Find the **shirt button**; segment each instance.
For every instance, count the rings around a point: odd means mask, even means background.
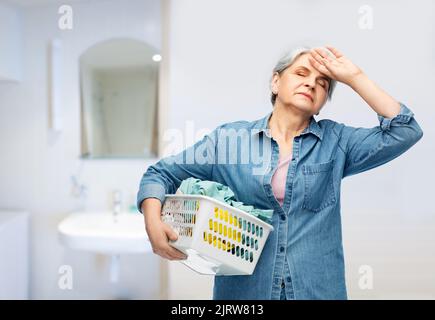
[[[285,215],[281,215],[281,220],[285,221],[286,218]]]
[[[282,245],[280,248],[280,252],[284,252],[285,249]]]

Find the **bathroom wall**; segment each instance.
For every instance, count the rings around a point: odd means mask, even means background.
[[[435,171],[431,169],[435,154],[432,141],[434,137],[432,92],[435,84],[435,2],[427,0],[419,1],[417,6],[413,1],[345,1],[333,0],[329,1],[245,0],[236,1],[224,0],[178,0],[171,1],[170,22],[170,127],[184,128],[186,121],[193,121],[196,129],[207,127],[211,129],[223,122],[258,119],[271,110],[268,86],[272,68],[281,54],[295,44],[320,45],[331,44],[339,49],[360,67],[387,92],[411,108],[424,131],[424,138],[407,153],[384,166],[343,180],[341,193],[344,243],[347,266],[346,273],[350,298],[435,298],[435,210],[430,203],[432,189],[430,183],[435,177]],[[378,125],[377,116],[363,100],[347,86],[339,83],[331,101],[325,105],[317,119],[328,118],[353,126],[371,127]],[[170,296],[180,298],[187,296],[207,298],[211,296],[212,279],[197,276],[179,264],[170,264]],[[373,289],[360,289],[359,281],[368,275],[364,265],[370,266],[373,277]],[[364,29],[359,26],[366,21],[368,11],[372,13],[372,28]],[[187,293],[182,289],[193,282],[198,289]]]
[[[0,210],[0,252],[1,256],[0,269],[0,300],[9,299],[28,299],[29,269],[29,252],[28,248],[29,244],[28,233],[28,214],[25,212],[9,210]]]
[[[78,58],[88,47],[100,41],[116,37],[127,37],[145,41],[157,48],[161,46],[159,30],[160,16],[160,3],[156,0],[107,1],[72,1],[74,23],[72,30],[59,30],[58,25],[58,5],[32,6],[21,8],[23,49],[22,56],[23,81],[19,83],[0,83],[0,148],[1,152],[0,179],[0,208],[12,208],[23,209],[31,214],[30,261],[30,297],[35,299],[106,298],[117,297],[158,299],[161,294],[160,278],[162,267],[158,258],[150,253],[142,256],[121,256],[121,281],[117,287],[109,284],[108,257],[67,250],[58,243],[56,231],[57,224],[70,212],[83,209],[98,210],[111,209],[111,193],[115,188],[123,191],[124,209],[134,202],[141,175],[151,161],[137,160],[80,160],[80,142]],[[56,134],[48,130],[47,101],[47,43],[53,38],[61,38],[63,67],[62,78],[62,102],[61,110],[63,122],[62,132]],[[58,285],[59,269],[61,265],[69,265],[73,268],[74,290],[61,290]],[[72,174],[89,189],[86,198],[73,197]]]

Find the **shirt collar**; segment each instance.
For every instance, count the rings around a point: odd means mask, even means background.
[[[255,121],[254,120],[254,124],[253,129],[251,135],[258,134],[262,132],[266,134],[266,136],[271,137],[270,133],[270,129],[268,125],[268,122],[273,112],[274,111],[270,111],[265,117]],[[311,133],[318,137],[321,141],[323,136],[323,131],[322,129],[314,118],[315,117],[311,116],[310,122],[308,127],[304,129],[304,130],[301,134]]]

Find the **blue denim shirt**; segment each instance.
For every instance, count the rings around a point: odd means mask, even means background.
[[[270,234],[253,274],[249,276],[214,276],[213,299],[283,299],[282,293],[288,299],[347,299],[340,213],[340,202],[341,180],[345,177],[360,173],[387,163],[405,152],[421,138],[423,133],[410,109],[401,103],[400,113],[392,119],[378,115],[380,125],[372,128],[356,128],[327,119],[317,121],[312,117],[309,126],[293,140],[293,156],[288,169],[284,202],[282,208],[272,192],[271,179],[277,167],[279,156],[278,143],[271,137],[268,122],[272,112],[263,118],[252,122],[240,121],[223,124],[192,146],[173,156],[164,158],[148,168],[141,181],[137,197],[138,210],[143,200],[150,197],[158,198],[163,202],[166,194],[174,194],[183,179],[190,177],[219,182],[228,186],[233,190],[238,200],[261,209],[274,209],[273,220],[274,231]],[[249,141],[249,150],[244,142]]]

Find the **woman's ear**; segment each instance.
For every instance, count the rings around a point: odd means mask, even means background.
[[[279,78],[280,76],[278,72],[275,72],[273,75],[271,83],[271,90],[273,94],[277,94],[278,93],[279,83]]]

